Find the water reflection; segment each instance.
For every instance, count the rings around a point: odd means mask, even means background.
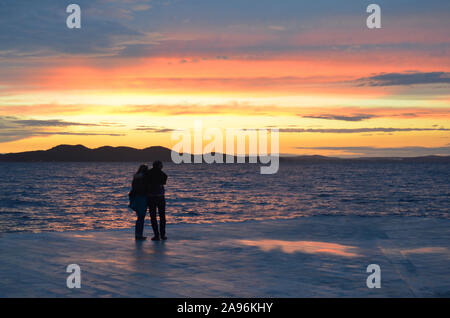
[[[326,253],[340,256],[349,257],[355,257],[359,255],[353,251],[357,248],[353,246],[342,245],[335,243],[320,242],[314,241],[295,241],[273,240],[238,240],[238,243],[248,246],[252,246],[257,247],[266,252],[273,250],[280,250],[285,253],[293,253],[298,252],[312,254]]]
[[[446,164],[428,164],[418,169],[416,164],[379,163],[305,164],[282,164],[277,175],[259,175],[259,165],[178,165],[167,163],[165,169],[170,178],[167,187],[167,211],[168,223],[210,223],[234,221],[280,219],[317,215],[400,215],[450,218],[448,211],[448,183],[450,170]],[[0,163],[0,232],[91,230],[131,228],[135,222],[135,213],[128,208],[128,195],[131,179],[138,163],[105,163],[98,170],[98,163],[61,163]]]
[[[406,250],[402,250],[402,253],[405,254],[449,254],[449,249],[444,247],[422,247],[420,248],[410,249]]]
[[[94,235],[90,234],[74,234],[73,237],[78,238],[94,238]]]
[[[164,258],[167,252],[164,241],[158,242],[152,242],[144,241],[136,240],[135,243],[135,248],[133,253],[135,261],[143,260],[147,260],[147,259],[155,257],[160,258]]]

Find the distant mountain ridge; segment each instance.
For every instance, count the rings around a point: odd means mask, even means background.
[[[0,161],[15,162],[37,162],[41,161],[80,162],[123,162],[132,161],[140,162],[157,160],[166,161],[171,161],[171,150],[167,148],[158,146],[150,147],[143,149],[137,149],[129,147],[117,147],[105,146],[93,149],[88,148],[82,145],[60,145],[47,150],[31,151],[25,152],[4,154],[0,155]]]
[[[47,150],[30,151],[17,153],[0,154],[0,162],[148,162],[156,160],[160,160],[166,162],[172,161],[171,156],[171,150],[161,146],[154,146],[142,149],[137,149],[130,147],[117,147],[105,146],[93,149],[80,145],[59,145]],[[317,155],[308,155],[306,156],[296,156],[280,157],[280,161],[287,162],[340,162],[344,161],[365,162],[378,161],[401,162],[445,162],[450,163],[450,156],[432,156],[410,157],[373,157],[347,158],[329,157]],[[194,156],[191,155],[192,162]]]

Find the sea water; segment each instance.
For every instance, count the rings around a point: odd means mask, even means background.
[[[205,223],[290,218],[317,215],[358,215],[364,217],[392,215],[443,218],[450,218],[449,208],[450,204],[450,165],[445,163],[358,162],[320,163],[281,163],[278,173],[273,175],[260,175],[259,165],[245,164],[180,164],[166,163],[164,169],[169,177],[166,189],[168,223]],[[133,173],[137,170],[140,163],[0,163],[0,232],[33,231],[31,232],[128,228],[134,225],[136,215],[128,207],[128,194]]]

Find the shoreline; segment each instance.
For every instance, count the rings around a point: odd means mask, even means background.
[[[168,224],[168,242],[134,242],[133,229],[92,230],[61,232],[26,232],[2,233],[0,243],[0,297],[450,297],[450,272],[449,265],[450,220],[437,218],[392,216],[387,217],[335,216],[321,215],[278,220],[253,220],[207,224]],[[66,266],[70,264],[79,264],[82,277],[80,290],[66,288]],[[381,269],[381,289],[369,289],[366,285],[368,264],[379,264]],[[146,226],[145,233],[149,235],[150,227]]]
[[[255,219],[231,221],[232,220],[214,222],[210,223],[206,222],[202,223],[167,223],[167,227],[186,226],[210,226],[224,224],[236,224],[280,221],[299,220],[311,218],[340,218],[344,217],[357,218],[369,218],[378,219],[382,218],[407,219],[415,219],[419,220],[424,219],[447,220],[450,221],[450,217],[438,216],[433,216],[423,215],[425,216],[409,215],[360,215],[356,214],[352,215],[326,214],[319,214],[317,215],[309,215],[278,218]],[[134,223],[130,227],[122,228],[112,228],[108,229],[104,228],[94,229],[71,229],[59,231],[53,230],[31,231],[20,231],[0,232],[0,238],[2,235],[23,234],[34,234],[36,235],[48,233],[73,233],[100,232],[129,231],[134,230]],[[145,220],[145,226],[144,231],[151,231],[150,219],[148,215]]]

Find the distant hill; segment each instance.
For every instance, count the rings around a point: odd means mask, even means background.
[[[159,160],[164,161],[171,161],[171,150],[167,148],[158,146],[141,149],[137,149],[129,147],[112,147],[108,146],[92,149],[86,147],[82,145],[60,145],[48,150],[42,151],[32,151],[17,153],[12,153],[0,155],[0,161],[7,162],[37,162],[41,161],[76,162],[139,162]]]
[[[115,147],[105,146],[93,149],[88,148],[82,145],[59,145],[48,150],[32,151],[16,153],[0,154],[0,162],[98,162],[148,162],[156,160],[167,162],[171,161],[171,150],[167,148],[159,146],[155,146],[142,149],[137,149],[129,147]],[[386,157],[344,158],[330,157],[315,155],[310,156],[296,156],[280,157],[280,161],[285,162],[341,162],[345,161],[360,162],[384,161],[389,162],[445,162],[450,163],[450,156],[437,156],[405,157],[401,158],[395,157]],[[191,161],[193,162],[193,157],[191,154]],[[248,157],[245,161],[248,162]]]

